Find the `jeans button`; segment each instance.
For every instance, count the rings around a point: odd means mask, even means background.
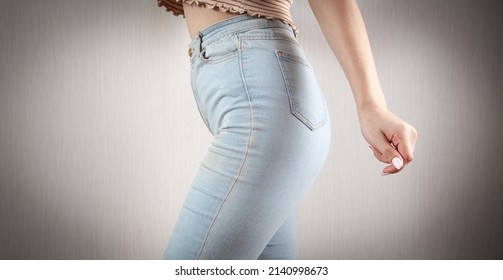
[[[191,48],[189,48],[188,53],[189,57],[192,57],[193,51],[193,49]]]

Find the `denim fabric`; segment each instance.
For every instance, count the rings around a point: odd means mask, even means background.
[[[326,102],[310,64],[290,27],[280,21],[240,15],[219,22],[201,31],[190,43],[191,80],[193,93],[201,117],[213,138],[194,178],[180,213],[170,241],[163,255],[163,259],[296,259],[296,206],[318,176],[328,155],[331,137],[329,115]]]

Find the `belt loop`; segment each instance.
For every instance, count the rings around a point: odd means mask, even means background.
[[[196,46],[196,42],[193,41],[189,47],[188,53],[190,58],[192,58],[192,56],[196,50],[197,47],[199,49],[197,53],[201,53],[202,49],[202,34],[201,32],[197,32],[197,39],[195,37],[194,40],[197,40],[197,44],[199,46]]]
[[[199,40],[199,53],[203,52],[202,51],[202,34],[199,30],[198,34]]]

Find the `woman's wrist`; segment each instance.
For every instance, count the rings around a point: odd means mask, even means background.
[[[357,112],[359,116],[369,113],[383,111],[388,111],[386,101],[383,94],[381,90],[374,90],[372,91],[366,91],[365,93],[361,92],[354,92],[355,101],[356,105]]]

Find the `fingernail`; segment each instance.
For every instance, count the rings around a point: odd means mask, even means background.
[[[392,174],[393,173],[381,173],[382,176],[384,176]]]
[[[373,152],[372,148],[370,147],[372,146],[368,146],[369,149]]]
[[[402,168],[403,164],[403,163],[401,159],[397,157],[395,157],[392,159],[392,163],[395,168],[400,169]]]

